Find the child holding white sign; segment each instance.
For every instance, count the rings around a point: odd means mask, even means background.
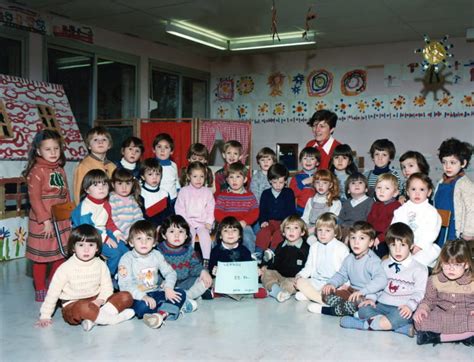
[[[216,236],[217,245],[212,249],[208,266],[209,270],[213,276],[217,275],[218,270],[217,266],[218,262],[239,262],[252,261],[251,252],[242,244],[243,232],[243,228],[239,221],[234,216],[229,216],[224,218],[218,226]],[[258,292],[253,294],[253,298],[264,298],[268,295],[264,288],[259,288]],[[231,295],[235,299],[241,299]]]

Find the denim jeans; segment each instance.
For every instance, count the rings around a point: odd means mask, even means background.
[[[404,326],[404,325],[412,323],[412,318],[406,319],[400,316],[400,313],[397,306],[393,306],[380,303],[376,303],[376,307],[367,306],[360,308],[358,312],[359,318],[364,320],[368,319],[377,315],[382,315],[386,317],[390,322],[393,330],[397,329]]]
[[[255,245],[256,237],[250,225],[247,225],[243,230],[243,245],[252,253],[256,252],[255,251]]]
[[[130,251],[124,242],[121,241],[117,243],[117,248],[113,248],[108,245],[104,243],[102,249],[102,255],[107,258],[106,263],[110,271],[110,273],[113,277],[117,273],[118,265],[121,258],[125,253]]]
[[[164,291],[160,290],[147,293],[147,297],[148,296],[152,298],[156,301],[156,307],[152,309],[142,300],[138,300],[134,299],[132,308],[133,308],[138,319],[143,318],[143,315],[149,313],[155,313],[161,310],[167,312],[169,315],[167,319],[170,320],[176,320],[179,316],[180,311],[186,299],[186,293],[181,289],[177,288],[173,290],[181,294],[181,299],[179,302],[175,302],[166,300]]]

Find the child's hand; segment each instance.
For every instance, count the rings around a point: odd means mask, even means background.
[[[370,306],[375,308],[376,304],[373,300],[369,299],[366,299],[364,300],[360,303],[359,303],[358,307],[361,308],[365,306]]]
[[[428,311],[422,308],[418,308],[414,314],[413,318],[416,323],[420,323],[425,319],[428,317]]]
[[[48,239],[52,237],[53,235],[53,225],[51,220],[47,220],[43,222],[44,227],[43,232],[45,240],[46,239]]]
[[[380,243],[380,241],[378,237],[377,236],[374,242],[373,246],[377,249],[377,248]]]
[[[200,279],[203,283],[206,288],[207,288],[211,287],[212,283],[212,278],[208,271],[203,269],[200,275]]]
[[[52,325],[52,319],[38,319],[40,320],[36,321],[35,326],[40,328],[44,328],[48,327]]]
[[[119,242],[120,241],[121,241],[125,243],[126,245],[126,239],[122,233],[122,232],[118,230],[113,233],[113,234]]]
[[[205,223],[205,228],[210,231],[211,229],[212,231],[212,225],[208,223]]]
[[[330,284],[326,284],[322,289],[322,294],[327,295],[328,295],[335,292],[336,290],[336,288],[332,285]]]
[[[182,297],[181,293],[177,292],[170,288],[165,288],[164,290],[166,299],[173,302],[177,303],[181,301]]]
[[[302,180],[302,184],[305,185],[311,185],[313,182],[313,176],[309,176],[311,177],[305,178],[306,179]]]
[[[415,245],[413,245],[412,248],[412,253],[413,255],[417,253],[423,249]]]
[[[365,296],[359,291],[355,291],[349,296],[348,301],[355,303],[357,303],[359,299],[363,298]]]
[[[118,244],[112,239],[111,238],[107,238],[105,241],[105,244],[114,249],[118,247]]]
[[[150,309],[155,309],[156,307],[156,303],[155,299],[149,296],[144,296],[142,299]]]
[[[264,228],[268,226],[270,224],[268,222],[264,222],[260,225],[262,229],[263,228]]]
[[[398,200],[401,205],[403,205],[406,201],[406,197],[402,195],[400,196],[399,196]]]
[[[248,225],[247,224],[246,222],[242,220],[241,222],[240,220],[240,223],[242,227],[243,228],[244,228]]]
[[[93,301],[91,302],[93,303],[99,307],[100,307],[106,302],[102,299],[96,299]]]
[[[212,275],[215,276],[217,275],[217,266],[214,266],[212,270]]]
[[[401,317],[405,319],[409,319],[412,315],[413,313],[410,308],[406,305],[402,305],[398,307],[399,313]]]

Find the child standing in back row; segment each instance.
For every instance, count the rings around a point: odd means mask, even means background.
[[[271,149],[267,147],[263,147],[258,153],[256,157],[258,165],[260,169],[255,172],[252,178],[250,185],[250,191],[254,193],[258,203],[260,203],[260,199],[263,192],[264,191],[271,188],[271,186],[267,176],[268,176],[268,171],[272,165],[277,162],[275,152]]]
[[[222,156],[225,162],[224,167],[216,171],[214,179],[215,179],[215,195],[217,195],[221,192],[225,191],[229,188],[229,184],[227,182],[227,171],[229,166],[237,162],[242,162],[243,154],[242,156],[243,149],[242,144],[235,140],[226,141],[223,147],[223,151]],[[244,176],[246,180],[244,185],[246,189],[248,189],[247,185],[249,185],[251,181],[251,177],[249,172],[247,169],[247,174]]]
[[[209,159],[209,152],[205,145],[198,143],[193,143],[189,148],[187,154],[187,158],[188,164],[194,162],[199,162],[203,163],[206,167],[206,175],[205,186],[210,188],[214,187],[213,186],[214,179],[212,171],[208,165]],[[188,184],[187,173],[187,167],[183,167],[180,172],[180,184],[182,188]]]
[[[139,138],[132,136],[123,141],[121,149],[122,159],[116,163],[117,169],[124,169],[129,170],[138,181],[140,177],[140,158],[144,151],[143,141]]]
[[[357,166],[355,165],[353,156],[353,152],[350,146],[346,144],[341,144],[335,147],[332,157],[331,162],[329,169],[336,176],[339,181],[340,194],[339,196],[341,201],[346,200],[345,185],[348,176],[358,172]]]
[[[174,210],[174,206],[180,186],[179,182],[177,165],[170,159],[174,151],[174,142],[171,136],[166,133],[160,133],[155,138],[153,142],[153,148],[156,158],[162,167],[160,188],[169,193],[171,210]]]

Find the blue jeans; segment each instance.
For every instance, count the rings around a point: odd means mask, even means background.
[[[400,316],[400,313],[397,306],[393,306],[380,303],[376,303],[375,308],[371,306],[365,306],[359,309],[358,314],[360,319],[366,320],[377,315],[383,315],[390,321],[393,331],[407,324],[411,324],[413,322],[412,318],[406,319]]]
[[[255,245],[256,237],[250,225],[246,225],[243,229],[243,245],[252,253],[256,252],[255,251]]]
[[[106,263],[110,271],[110,273],[113,277],[117,273],[118,265],[121,258],[125,253],[130,251],[124,242],[121,241],[116,244],[118,244],[117,248],[113,248],[104,243],[102,249],[102,255],[107,258]]]
[[[181,289],[177,288],[173,290],[181,294],[181,301],[177,302],[170,301],[166,300],[164,291],[159,290],[157,291],[147,293],[147,297],[148,296],[152,298],[156,301],[156,307],[152,309],[142,300],[138,300],[134,299],[132,308],[133,308],[138,319],[142,319],[144,314],[151,313],[155,313],[159,311],[163,311],[169,313],[167,320],[176,320],[179,316],[180,311],[186,299],[186,293]]]

